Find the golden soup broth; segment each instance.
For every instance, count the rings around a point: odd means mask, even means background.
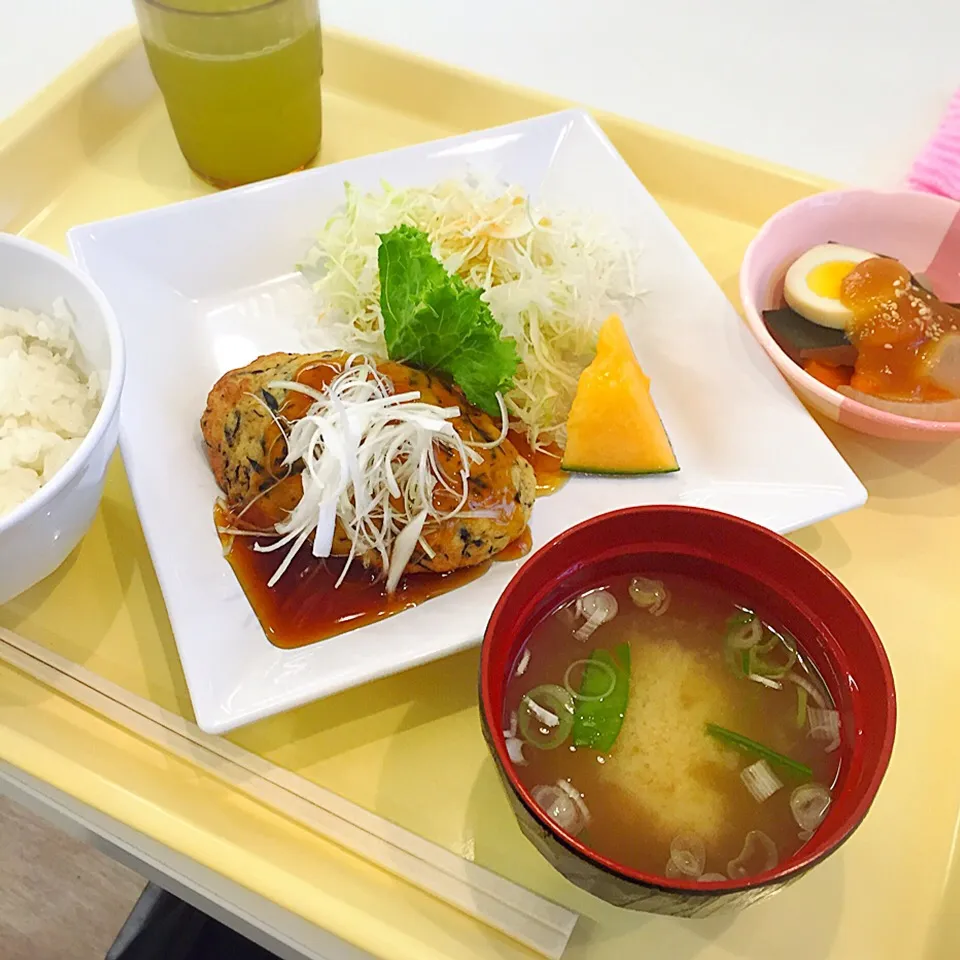
[[[814,781],[832,789],[838,775],[839,751],[826,754],[824,741],[809,737],[809,727],[799,728],[797,685],[785,680],[779,690],[736,675],[723,657],[727,621],[738,609],[724,592],[711,585],[674,574],[642,573],[663,581],[672,596],[668,610],[657,617],[630,601],[630,575],[611,578],[602,584],[617,598],[619,613],[583,643],[574,637],[569,617],[553,614],[540,623],[524,648],[530,655],[523,675],[510,678],[506,693],[504,730],[525,694],[541,684],[563,684],[568,665],[598,649],[612,650],[628,641],[631,655],[630,693],[621,730],[609,754],[571,745],[572,736],[554,750],[523,743],[524,764],[515,770],[527,788],[567,780],[582,795],[591,819],[577,838],[596,852],[642,872],[663,876],[669,861],[671,839],[681,833],[699,835],[706,847],[705,872],[727,874],[727,863],[740,855],[748,830],[762,830],[776,843],[779,863],[794,854],[803,843],[789,805],[791,790],[808,779],[770,764],[784,786],[762,803],[753,798],[740,778],[740,771],[760,758],[719,742],[704,731],[707,721],[740,733],[812,768]],[[822,680],[803,666],[803,653],[793,670],[825,690]],[[578,691],[582,667],[572,671],[569,684]],[[769,656],[783,662],[787,650],[781,647]]]

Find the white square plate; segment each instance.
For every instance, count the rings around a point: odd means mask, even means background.
[[[170,616],[198,722],[207,731],[220,732],[478,643],[490,611],[519,562],[499,563],[477,581],[395,617],[301,649],[284,651],[269,643],[222,553],[211,515],[217,491],[200,444],[199,420],[209,388],[222,373],[269,351],[303,349],[291,315],[311,308],[311,293],[292,269],[325,219],[343,202],[343,181],[373,190],[383,178],[396,186],[425,185],[467,172],[467,165],[492,165],[503,179],[527,189],[534,201],[565,210],[595,212],[630,234],[641,249],[642,282],[650,291],[626,320],[682,468],[677,474],[644,478],[574,478],[558,493],[537,502],[531,523],[535,549],[584,518],[629,505],[660,502],[697,505],[722,510],[786,532],[864,503],[865,490],[788,387],[698,259],[588,114],[571,110],[503,127],[354,160],[126,217],[73,228],[68,235],[74,256],[104,290],[122,322],[129,357],[121,419],[121,446],[130,482]]]

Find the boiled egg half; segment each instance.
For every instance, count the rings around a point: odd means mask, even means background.
[[[853,314],[840,300],[841,286],[844,279],[860,263],[877,255],[861,249],[831,243],[811,248],[794,262],[787,271],[784,282],[784,296],[788,305],[805,319],[822,326],[842,330],[847,329],[853,320]]]

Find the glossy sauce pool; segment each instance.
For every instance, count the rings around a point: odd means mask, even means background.
[[[279,581],[272,587],[266,585],[284,557],[284,551],[265,553],[253,549],[257,538],[221,534],[221,541],[229,551],[226,557],[269,640],[278,647],[293,648],[307,645],[392,616],[480,577],[489,569],[490,562],[445,574],[421,573],[403,577],[393,595],[387,595],[383,580],[356,561],[340,585],[335,587],[345,561],[339,558],[315,559],[306,547],[300,551]]]
[[[403,576],[394,595],[387,595],[382,577],[355,561],[338,587],[345,561],[340,558],[316,559],[305,544],[280,579],[272,587],[267,585],[286,553],[286,548],[273,552],[256,551],[254,543],[270,544],[272,537],[237,536],[219,532],[226,557],[269,640],[283,649],[303,646],[385,619],[481,577],[494,561],[518,560],[533,549],[529,527],[494,558],[475,566],[446,573],[419,573]],[[239,522],[218,507],[214,516],[217,529],[269,530],[298,503],[302,487],[298,475],[283,478],[250,505]],[[511,432],[510,439],[536,469],[538,496],[557,490],[567,479],[560,471],[560,458],[547,453],[533,455],[522,436]],[[295,380],[321,391],[343,370],[339,363],[316,362],[299,369]],[[305,394],[291,392],[277,414],[291,422],[303,416],[314,401]],[[279,425],[271,424],[267,437],[267,450],[272,463],[281,464],[287,450]]]
[[[569,480],[569,475],[562,471],[561,464],[562,450],[555,444],[549,445],[545,450],[533,452],[525,436],[518,431],[510,430],[507,437],[523,458],[531,464],[536,475],[538,498],[558,491]]]

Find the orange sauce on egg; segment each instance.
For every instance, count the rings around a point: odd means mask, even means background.
[[[877,257],[862,262],[847,275],[841,284],[840,300],[854,315],[848,336],[857,350],[857,358],[850,384],[855,389],[884,399],[929,402],[953,399],[953,395],[931,380],[927,361],[931,351],[945,335],[960,331],[960,310],[944,303],[914,283],[908,270],[896,260]]]

